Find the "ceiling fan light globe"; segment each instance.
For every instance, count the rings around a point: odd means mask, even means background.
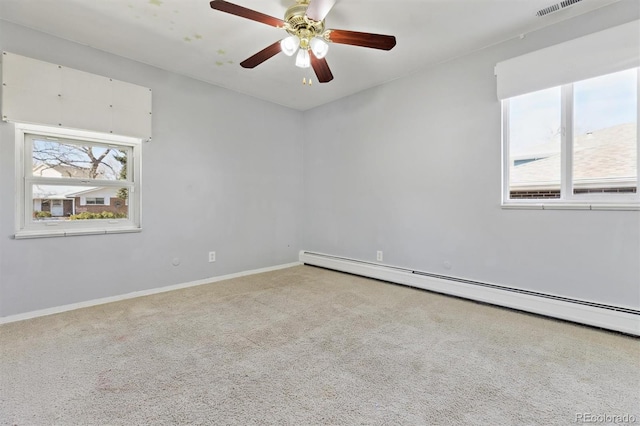
[[[282,52],[288,56],[292,56],[298,49],[300,42],[298,37],[292,35],[284,39],[280,43]]]
[[[303,68],[309,68],[310,66],[310,58],[308,50],[302,49],[301,48],[298,52],[295,65],[298,67]]]
[[[323,39],[316,37],[310,41],[310,46],[313,53],[318,59],[322,59],[326,56],[328,52],[329,46]]]

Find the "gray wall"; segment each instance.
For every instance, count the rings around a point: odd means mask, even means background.
[[[0,49],[149,87],[153,90],[153,141],[143,146],[143,233],[23,240],[14,240],[15,200],[14,136],[12,124],[0,123],[0,316],[4,316],[72,303],[296,261],[301,244],[299,233],[303,199],[302,146],[294,137],[301,122],[301,113],[109,54],[0,21]],[[217,251],[217,263],[208,263],[207,252]],[[284,122],[295,130],[282,133],[280,125]],[[182,259],[179,266],[172,266],[175,257]]]
[[[640,212],[501,210],[500,205],[500,107],[495,95],[495,62],[637,18],[637,2],[630,0],[470,55],[301,114],[281,107],[0,21],[0,49],[150,87],[154,97],[153,142],[143,145],[143,233],[14,241],[14,139],[11,125],[0,122],[0,317],[29,311],[295,261],[299,249],[374,261],[376,250],[384,250],[384,263],[605,303],[640,308]],[[305,130],[305,145],[279,130],[282,121]],[[218,262],[207,264],[207,251],[217,250]],[[175,268],[170,262],[177,256],[182,262]]]
[[[617,305],[640,308],[640,212],[618,211],[564,211],[504,210],[500,208],[501,190],[501,129],[500,105],[496,97],[494,66],[499,61],[638,18],[638,2],[626,1],[528,35],[524,40],[512,40],[313,110],[304,115],[309,135],[322,135],[307,139],[304,149],[305,200],[304,217],[304,249],[375,262],[376,250],[384,250],[384,263],[425,271]]]

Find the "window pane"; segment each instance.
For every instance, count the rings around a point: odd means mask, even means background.
[[[628,193],[637,191],[637,69],[633,69],[574,83],[574,139],[573,162],[573,185],[575,194],[588,193]]]
[[[34,176],[61,178],[73,178],[107,180],[127,180],[127,158],[130,152],[127,148],[112,148],[99,145],[81,144],[70,143],[42,138],[34,138],[32,145],[32,170]]]
[[[105,205],[105,199],[101,197],[87,197],[86,200],[86,204],[89,205]]]
[[[32,204],[33,212],[32,217],[34,221],[61,221],[95,219],[115,219],[128,218],[129,213],[128,202],[128,188],[94,187],[51,185],[32,185]],[[96,202],[101,200],[102,204]]]
[[[533,198],[560,198],[561,168],[561,87],[556,87],[512,98],[509,101],[509,170],[510,198],[514,199]]]

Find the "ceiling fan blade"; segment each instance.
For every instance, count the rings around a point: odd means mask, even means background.
[[[277,41],[259,52],[240,63],[243,68],[253,68],[281,52],[280,41]]]
[[[317,21],[321,21],[325,18],[336,2],[336,0],[311,0],[306,12],[307,17],[313,20]]]
[[[310,53],[311,64],[318,79],[319,83],[326,83],[332,80],[333,76],[325,58],[320,59],[316,58],[314,54]]]
[[[368,33],[344,30],[336,30],[332,29],[327,31],[329,41],[336,43],[386,50],[391,50],[396,44],[396,40],[394,36]]]
[[[283,20],[237,5],[228,2],[223,0],[212,0],[210,3],[211,8],[252,20],[276,27],[284,27],[285,23]]]

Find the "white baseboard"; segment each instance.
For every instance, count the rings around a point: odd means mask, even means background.
[[[133,292],[125,294],[97,299],[33,311],[4,317],[0,317],[0,324],[4,324],[44,316],[60,313],[73,310],[140,297],[191,287],[197,286],[240,277],[283,269],[300,265],[302,262],[292,262],[294,263],[283,264],[275,266],[251,270],[220,276],[208,278],[190,282],[157,288]]]
[[[391,282],[496,305],[593,326],[633,335],[640,336],[640,315],[632,313],[567,301],[520,293],[503,289],[494,288],[454,281],[447,279],[417,274],[408,269],[365,262],[323,254],[302,251],[299,258],[301,262],[307,264]]]

